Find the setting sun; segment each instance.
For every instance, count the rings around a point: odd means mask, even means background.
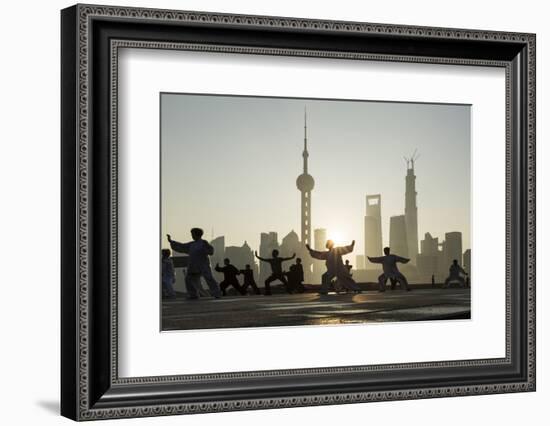
[[[344,234],[344,233],[338,230],[334,230],[336,231],[332,231],[329,233],[327,238],[331,240],[335,243],[336,246],[349,244],[351,240],[349,242],[348,240]]]

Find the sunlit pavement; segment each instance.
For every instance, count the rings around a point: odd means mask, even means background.
[[[361,323],[368,322],[421,321],[433,320],[470,319],[470,289],[453,288],[447,289],[436,288],[434,289],[418,289],[408,292],[398,289],[381,293],[374,291],[369,291],[358,294],[336,294],[320,295],[316,293],[292,294],[275,294],[271,296],[256,295],[223,297],[220,299],[202,298],[198,300],[188,300],[182,297],[163,301],[162,312],[162,330],[169,330],[252,327],[267,326],[282,326]]]

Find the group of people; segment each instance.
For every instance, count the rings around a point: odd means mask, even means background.
[[[211,271],[209,257],[214,254],[214,248],[202,238],[204,230],[194,227],[191,231],[192,242],[182,243],[172,240],[171,236],[167,235],[171,250],[188,255],[189,262],[185,279],[185,284],[189,298],[198,299],[201,289],[201,277],[205,280],[213,297],[218,298],[227,294],[227,288],[231,286],[242,295],[247,294],[248,286],[257,294],[262,294],[254,279],[253,270],[248,263],[244,269],[238,269],[226,258],[223,266],[216,264],[215,271],[223,273],[224,279],[218,284]],[[336,291],[344,290],[360,293],[361,289],[352,277],[351,268],[348,261],[344,263],[343,256],[352,252],[356,241],[346,246],[336,246],[332,240],[327,240],[325,251],[317,251],[306,245],[307,250],[312,258],[325,261],[327,271],[322,275],[320,293],[327,294],[332,284]],[[271,295],[271,283],[281,281],[287,293],[304,292],[304,272],[301,260],[294,254],[290,257],[279,257],[279,251],[274,249],[271,258],[260,257],[255,251],[256,258],[271,265],[271,273],[264,282],[265,286],[264,295]],[[407,279],[398,269],[397,263],[408,263],[409,259],[392,254],[389,247],[384,247],[384,256],[376,257],[367,256],[370,262],[381,264],[383,272],[378,278],[379,291],[384,292],[389,279],[393,290],[398,282],[404,290],[411,291]],[[167,297],[175,297],[173,286],[175,279],[174,267],[170,257],[170,250],[164,249],[162,253],[162,278],[163,294]],[[450,269],[450,274],[445,283],[446,288],[453,281],[457,281],[464,287],[466,273],[455,259]],[[283,271],[283,263],[295,258],[296,262],[290,266],[288,271]],[[242,286],[237,278],[240,274],[244,277]]]
[[[284,284],[286,292],[290,294],[297,292],[305,292],[305,287],[303,286],[304,274],[300,258],[296,258],[296,263],[290,266],[289,271],[282,271],[282,261],[291,260],[295,258],[295,253],[292,257],[286,258],[280,258],[277,250],[273,250],[272,254],[273,258],[260,258],[256,251],[255,256],[260,260],[270,264],[272,272],[265,282],[265,295],[272,295],[271,290],[270,283],[276,280],[280,280]],[[240,270],[230,263],[230,259],[226,258],[222,268],[217,263],[214,269],[218,272],[223,273],[224,279],[220,283],[220,288],[223,296],[225,296],[227,288],[231,285],[240,295],[245,295],[249,286],[252,288],[255,294],[259,295],[261,292],[256,283],[254,277],[254,273],[249,264],[245,265],[245,269]],[[242,274],[244,278],[242,286],[239,282],[237,276]]]
[[[284,271],[281,264],[286,261],[293,260],[296,256],[295,252],[290,258],[279,257],[279,250],[273,249],[271,258],[264,258],[259,256],[257,252],[255,252],[255,257],[261,261],[268,263],[271,268],[271,274],[266,279],[264,283],[265,287],[264,295],[271,295],[271,283],[278,280],[283,284],[287,293],[291,294],[295,292],[299,292],[303,293],[306,290],[303,284],[304,278],[304,273],[301,258],[296,258],[296,263],[290,266],[288,272]]]
[[[184,243],[173,240],[168,233],[167,238],[172,250],[188,255],[188,265],[185,280],[186,291],[189,299],[198,299],[202,289],[201,278],[205,280],[213,297],[218,298],[227,294],[227,290],[231,285],[239,294],[246,295],[250,286],[255,294],[262,294],[255,281],[253,270],[248,263],[244,269],[239,269],[231,264],[230,259],[225,258],[223,267],[216,263],[215,270],[223,274],[224,278],[219,284],[213,276],[209,259],[214,253],[214,249],[206,240],[202,239],[204,232],[199,228],[192,228],[191,233],[192,241]],[[279,250],[273,250],[271,258],[261,258],[256,251],[255,256],[261,261],[269,263],[271,267],[271,274],[265,281],[265,295],[272,295],[270,284],[274,281],[278,280],[282,282],[287,293],[302,292],[306,290],[303,285],[304,273],[300,258],[297,258],[295,263],[289,267],[289,271],[283,271],[282,263],[295,258],[295,254],[288,258],[279,257]],[[162,249],[162,282],[163,296],[170,298],[175,297],[174,285],[175,281],[175,272],[169,249]],[[242,286],[238,279],[239,274],[244,276]]]

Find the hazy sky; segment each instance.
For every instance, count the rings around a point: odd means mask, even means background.
[[[224,234],[227,245],[241,245],[246,239],[253,249],[259,248],[260,232],[277,231],[281,240],[291,229],[300,235],[300,194],[296,187],[296,178],[302,171],[304,107],[307,107],[308,125],[309,172],[316,180],[312,194],[312,229],[326,227],[329,239],[357,242],[355,254],[363,254],[366,194],[382,194],[383,244],[389,241],[389,216],[404,214],[406,164],[403,158],[417,149],[420,155],[415,168],[416,178],[419,241],[426,231],[443,240],[444,232],[457,231],[463,232],[463,249],[470,248],[470,107],[465,105],[445,105],[356,101],[161,94],[161,127],[162,195],[161,206],[162,236],[169,232],[176,240],[188,240],[190,227],[203,227],[207,240]]]

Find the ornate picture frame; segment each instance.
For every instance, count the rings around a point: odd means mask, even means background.
[[[77,5],[61,11],[62,89],[61,153],[62,161],[62,194],[61,371],[61,414],[75,420],[85,420],[258,409],[529,391],[535,391],[535,35],[518,33],[254,16],[87,5]],[[117,174],[117,130],[118,50],[123,48],[208,51],[245,54],[500,67],[506,71],[506,246],[506,354],[503,358],[354,366],[337,365],[320,368],[121,378],[118,373],[117,270],[118,195]]]

